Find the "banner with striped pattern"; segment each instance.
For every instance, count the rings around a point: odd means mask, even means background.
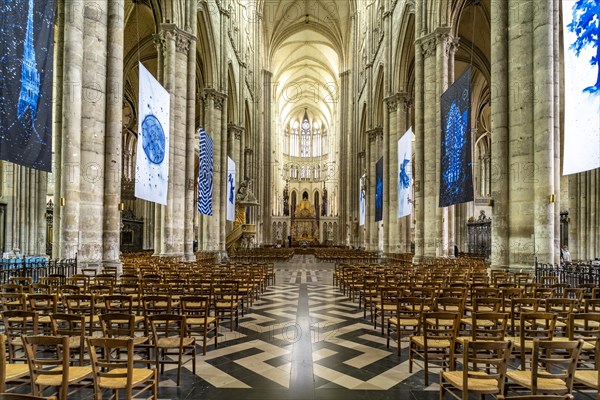
[[[198,212],[202,214],[212,216],[213,214],[212,200],[213,186],[213,143],[211,137],[200,127],[199,134],[199,139],[200,143],[199,148],[199,163],[198,186]]]

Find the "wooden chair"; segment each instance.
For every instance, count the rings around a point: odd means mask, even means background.
[[[94,331],[100,331],[99,319],[95,307],[96,303],[93,294],[77,294],[75,295],[68,295],[63,297],[63,308],[70,314],[81,315],[85,317],[87,327],[89,336],[93,336]]]
[[[183,362],[183,356],[187,355],[191,356],[193,373],[196,374],[196,351],[195,338],[187,336],[186,327],[186,317],[181,315],[171,314],[164,314],[160,315],[151,315],[148,317],[152,328],[152,335],[155,351],[156,365],[161,367],[161,373],[163,373],[165,364],[169,363],[173,363],[177,364],[177,384],[179,387],[181,369]],[[174,361],[167,358],[167,356],[176,356],[178,360]],[[169,350],[176,350],[176,352],[169,352]]]
[[[23,348],[22,335],[38,335],[38,314],[32,311],[26,311],[14,310],[12,311],[4,311],[2,314],[3,323],[7,340],[9,355],[9,362],[13,363],[16,361],[26,361],[26,358],[17,358],[17,349]]]
[[[33,395],[38,396],[42,395],[46,387],[57,387],[58,400],[67,400],[69,395],[69,386],[74,385],[92,377],[92,369],[88,366],[70,366],[69,340],[69,336],[54,337],[56,336],[23,336],[23,341],[28,361],[31,377],[31,383]],[[48,356],[51,352],[54,356]]]
[[[520,313],[519,333],[518,337],[512,338],[514,344],[513,349],[518,353],[521,364],[521,371],[526,369],[527,354],[533,352],[534,339],[546,341],[552,341],[554,336],[556,321],[556,315],[551,313],[536,312],[530,313]]]
[[[529,391],[531,395],[544,394],[555,394],[559,395],[572,394],[573,384],[573,379],[579,354],[583,344],[583,340],[575,341],[541,341],[534,338],[531,370],[525,371],[511,371],[507,372],[507,376],[510,387],[523,388]]]
[[[130,338],[126,339],[102,338],[87,338],[91,361],[95,400],[102,400],[104,390],[109,390],[113,392],[113,397],[117,395],[119,390],[125,391],[125,399],[131,399],[137,397],[144,392],[151,391],[153,400],[157,400],[157,390],[158,382],[157,369],[134,368],[134,340]],[[113,358],[113,354],[119,354],[118,358]],[[125,358],[121,358],[120,354],[125,354]]]
[[[452,363],[454,359],[455,343],[459,326],[459,314],[451,312],[428,312],[423,314],[423,334],[412,336],[410,340],[409,349],[409,372],[412,372],[413,363],[416,356],[423,361],[423,367],[425,374],[425,385],[429,386],[429,378],[428,374],[430,361],[437,362],[439,367],[453,369]]]
[[[214,285],[214,302],[215,316],[220,320],[224,320],[229,319],[230,324],[229,327],[231,331],[235,330],[238,325],[239,317],[239,311],[241,304],[239,298],[238,288],[240,283],[236,280],[231,280],[227,279],[219,282]]]
[[[23,384],[23,378],[29,376],[29,368],[28,364],[16,364],[8,363],[6,359],[6,335],[0,333],[0,394],[7,391],[6,383],[18,383]]]
[[[401,297],[401,289],[396,286],[385,286],[379,288],[379,295],[374,308],[375,310],[375,314],[373,319],[374,329],[377,329],[377,319],[380,318],[381,326],[381,335],[384,335],[384,331],[386,324],[385,319],[393,316],[396,312],[398,299]]]
[[[68,336],[69,340],[69,349],[71,355],[75,350],[79,355],[79,366],[83,365],[84,361],[85,345],[86,319],[83,315],[56,313],[51,316],[52,333],[56,336]]]
[[[197,334],[201,336],[203,341],[203,354],[206,355],[208,336],[213,331],[215,349],[218,344],[218,319],[214,316],[210,316],[210,297],[206,296],[182,296],[180,299],[180,314],[186,317],[187,332],[191,335]]]
[[[395,316],[389,318],[387,328],[387,338],[386,345],[389,349],[390,338],[392,334],[392,328],[393,326],[396,333],[397,349],[398,356],[401,356],[401,348],[402,334],[407,333],[412,336],[420,334],[420,328],[423,316],[424,299],[416,297],[403,297],[398,299],[396,306],[397,306]]]
[[[462,359],[463,371],[442,371],[440,378],[440,399],[444,399],[445,393],[449,393],[455,398],[461,400],[468,400],[470,395],[478,395],[482,398],[486,395],[496,395],[503,394],[508,362],[511,353],[512,341],[472,341],[466,340],[464,344],[464,350]]]
[[[575,390],[584,389],[592,389],[596,391],[596,400],[600,400],[600,359],[597,357],[600,353],[600,340],[596,340],[596,345],[595,352],[593,360],[595,364],[594,369],[581,369],[578,367],[575,372],[574,378],[574,382],[578,388]]]
[[[58,303],[56,294],[30,294],[28,297],[29,306],[30,310],[36,312],[38,315],[38,322],[41,333],[46,334],[51,334],[52,330],[51,323],[51,315],[58,311]]]

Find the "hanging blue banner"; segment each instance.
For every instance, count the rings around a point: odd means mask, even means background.
[[[474,200],[472,176],[471,137],[470,126],[471,94],[471,67],[468,67],[464,74],[441,96],[441,155],[439,208]]]
[[[212,202],[213,198],[213,142],[209,135],[200,127],[199,138],[200,142],[199,153],[198,195],[198,212],[202,214],[212,216],[213,212]]]
[[[10,161],[21,165],[51,172],[52,144],[52,101],[55,5],[54,0],[40,1],[29,0],[27,1],[3,1],[0,5],[0,16],[2,23],[0,29],[0,116],[0,159]]]
[[[375,222],[381,221],[383,218],[383,183],[384,185],[383,178],[383,157],[377,161],[376,166],[376,175],[375,208]]]

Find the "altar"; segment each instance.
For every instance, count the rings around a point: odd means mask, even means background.
[[[308,194],[305,192],[303,199],[296,208],[292,217],[291,226],[292,246],[302,246],[304,247],[319,244],[319,226],[317,217],[314,206],[313,207],[308,199]]]

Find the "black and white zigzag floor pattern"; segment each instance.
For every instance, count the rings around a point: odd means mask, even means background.
[[[331,270],[316,271],[290,268],[286,271],[277,271],[277,285],[271,286],[240,320],[239,328],[232,332],[225,328],[220,332],[218,348],[210,346],[206,356],[198,355],[196,376],[191,373],[191,363],[185,364],[182,381],[186,382],[178,387],[174,384],[176,372],[173,368],[162,374],[159,393],[161,398],[256,399],[392,399],[407,396],[417,399],[432,399],[440,393],[436,383],[424,389],[422,369],[415,366],[412,374],[408,372],[407,350],[403,350],[401,358],[397,356],[394,342],[387,350],[385,340],[379,330],[374,330],[369,318],[364,319],[362,310],[331,285],[319,283],[319,274],[331,274]],[[308,384],[297,385],[302,374],[310,376]],[[437,373],[432,372],[429,382],[438,382]],[[317,272],[315,281],[310,279],[312,271]],[[303,325],[304,316],[309,323]]]

